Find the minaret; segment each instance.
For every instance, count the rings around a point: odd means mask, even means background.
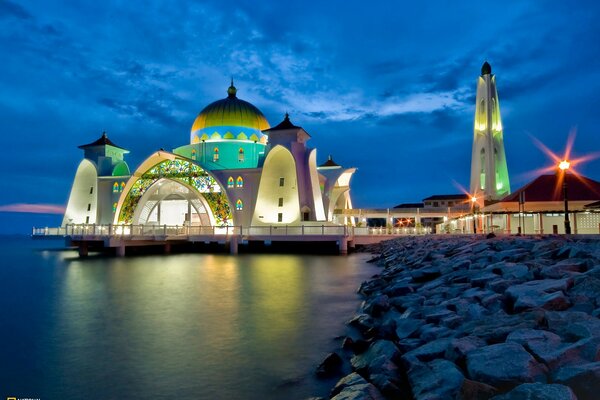
[[[470,190],[472,194],[483,194],[484,200],[498,200],[510,193],[510,185],[503,141],[503,132],[495,76],[491,74],[491,65],[486,61],[481,68],[481,75],[478,79],[474,125],[474,135],[472,152]]]

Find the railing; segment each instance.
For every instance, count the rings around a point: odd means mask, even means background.
[[[229,236],[233,235],[250,236],[307,236],[311,235],[328,236],[361,236],[384,235],[414,235],[431,233],[430,228],[388,227],[355,227],[340,225],[274,225],[245,227],[241,226],[229,226],[219,227],[211,226],[167,225],[135,225],[131,224],[125,225],[69,224],[64,227],[32,228],[32,236],[36,237],[59,236],[84,237],[95,237],[99,238],[128,236],[129,237],[164,237],[193,236]]]

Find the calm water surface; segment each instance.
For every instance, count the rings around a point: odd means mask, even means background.
[[[187,254],[183,255],[79,259],[74,251],[49,249],[62,243],[32,241],[27,238],[3,238],[0,248],[0,398],[11,396],[63,399],[181,398],[188,399],[299,399],[327,393],[332,382],[320,382],[313,378],[313,370],[326,353],[340,345],[334,338],[347,332],[344,324],[361,302],[355,291],[361,282],[377,272],[377,268],[365,263],[368,256],[229,255]]]

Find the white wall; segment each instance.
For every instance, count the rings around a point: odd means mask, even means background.
[[[87,223],[91,224],[96,223],[97,211],[97,197],[98,193],[97,180],[97,173],[96,166],[90,161],[85,159],[79,164],[71,190],[65,214],[63,219],[62,226],[69,224],[80,224]]]
[[[278,214],[281,213],[283,218],[280,224],[300,224],[300,210],[298,188],[296,173],[296,165],[293,157],[289,150],[279,145],[277,145],[269,151],[264,163],[260,181],[257,199],[253,217],[253,224],[278,224]],[[284,178],[284,185],[280,187],[280,178]],[[279,198],[283,198],[283,205],[279,207]]]

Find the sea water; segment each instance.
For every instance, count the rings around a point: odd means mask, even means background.
[[[360,283],[379,270],[366,262],[368,255],[335,256],[262,254],[242,255],[192,254],[158,255],[119,258],[99,257],[78,258],[76,251],[63,248],[62,243],[4,236],[0,245],[0,399],[10,396],[46,399],[301,399],[314,395],[325,395],[335,381],[319,381],[314,376],[315,368],[327,353],[340,347],[339,337],[348,331],[344,323],[361,303],[356,291]]]

